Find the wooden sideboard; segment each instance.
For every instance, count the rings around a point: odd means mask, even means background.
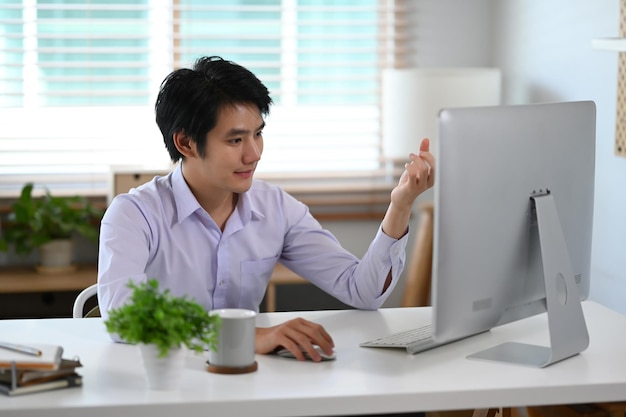
[[[71,272],[55,274],[38,273],[34,268],[20,267],[0,268],[0,296],[6,297],[0,304],[8,304],[8,297],[12,297],[12,302],[18,305],[25,303],[34,303],[40,298],[41,303],[52,304],[57,301],[68,305],[59,307],[61,312],[69,316],[71,312],[72,300],[79,292],[97,281],[97,269],[95,265],[84,265]],[[265,309],[269,312],[276,311],[277,300],[276,287],[280,285],[307,284],[308,282],[278,263],[268,285],[265,302]],[[38,316],[45,315],[45,313],[33,313]],[[0,319],[4,313],[0,308]],[[31,300],[27,299],[26,295],[31,295]],[[50,314],[56,315],[53,310]]]
[[[32,267],[6,267],[0,268],[0,319],[17,318],[71,317],[73,302],[80,291],[97,281],[96,266],[87,265],[80,267],[75,271],[59,274],[51,274],[39,273]]]
[[[81,266],[75,271],[65,273],[53,274],[39,273],[33,268],[23,267],[0,268],[0,294],[30,293],[49,292],[79,291],[97,282],[97,270],[95,266],[87,265],[89,266]]]

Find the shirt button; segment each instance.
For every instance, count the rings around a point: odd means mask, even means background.
[[[219,282],[219,286],[222,286],[226,283],[224,282],[226,281],[222,280],[220,281]]]

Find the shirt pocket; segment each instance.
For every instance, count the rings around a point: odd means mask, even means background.
[[[242,308],[246,308],[258,311],[266,291],[266,289],[279,256],[272,257],[259,260],[247,260],[241,262],[241,277],[240,300],[239,304]]]

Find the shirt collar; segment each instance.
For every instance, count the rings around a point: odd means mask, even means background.
[[[239,195],[239,198],[237,206],[237,210],[244,224],[251,220],[256,220],[263,219],[265,216],[258,208],[254,203],[250,195],[250,192],[246,192]],[[251,189],[254,188],[254,181]]]
[[[177,219],[179,223],[188,217],[197,210],[202,208],[193,194],[185,180],[182,173],[182,162],[180,162],[172,173],[172,189],[178,217]]]
[[[172,173],[172,186],[173,194],[178,215],[177,219],[179,223],[198,210],[203,210],[185,180],[182,173],[182,162],[180,162]],[[249,192],[239,194],[236,210],[243,224],[247,224],[251,220],[257,220],[265,217],[263,213],[256,206],[250,197]]]

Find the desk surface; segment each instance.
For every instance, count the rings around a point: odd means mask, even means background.
[[[258,326],[274,325],[298,315],[323,324],[336,340],[337,361],[319,363],[303,362],[273,356],[257,355],[259,371],[243,375],[222,375],[209,373],[203,370],[204,357],[188,354],[183,384],[179,391],[150,391],[146,387],[136,346],[111,343],[101,319],[66,319],[0,320],[0,333],[3,339],[19,342],[55,342],[64,345],[66,356],[78,355],[83,363],[84,387],[17,397],[0,398],[0,416],[102,416],[117,415],[158,416],[287,416],[342,415],[408,411],[483,408],[491,406],[513,406],[626,400],[626,317],[592,302],[583,303],[591,340],[589,348],[581,354],[543,369],[468,360],[466,355],[504,341],[514,340],[542,344],[547,343],[546,315],[541,315],[494,329],[490,332],[413,356],[401,350],[364,348],[357,346],[361,341],[429,322],[430,308],[383,309],[378,311],[328,311],[259,314]]]

